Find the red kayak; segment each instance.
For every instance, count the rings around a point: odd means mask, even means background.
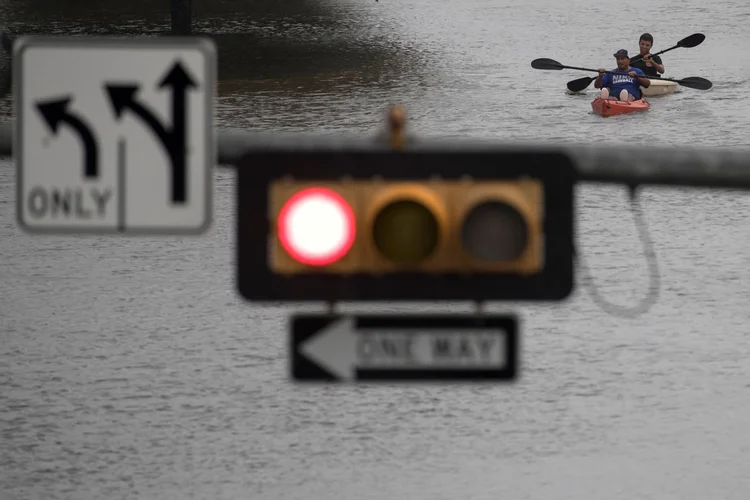
[[[641,99],[630,102],[615,100],[607,100],[597,97],[591,103],[594,113],[604,117],[640,111],[645,111],[649,109],[650,105],[645,99]]]

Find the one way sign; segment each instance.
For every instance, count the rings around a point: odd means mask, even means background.
[[[514,315],[493,316],[433,315],[411,316],[357,316],[303,315],[292,318],[291,342],[293,379],[344,382],[365,381],[470,380],[512,380],[516,378],[518,361],[517,319]]]
[[[17,209],[19,225],[28,232],[110,232],[164,234],[200,233],[209,228],[212,210],[212,170],[216,162],[213,122],[216,70],[216,47],[210,39],[197,37],[177,38],[22,37],[14,43],[14,90],[17,101],[14,152],[18,183]]]

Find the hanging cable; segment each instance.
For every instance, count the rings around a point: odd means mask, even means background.
[[[610,315],[631,318],[645,314],[657,301],[659,296],[660,280],[656,255],[653,243],[649,235],[643,211],[637,196],[637,185],[629,185],[629,196],[632,210],[634,214],[636,226],[643,245],[649,273],[649,285],[647,294],[639,303],[632,307],[622,306],[609,302],[599,294],[588,269],[584,261],[582,253],[576,249],[576,257],[583,273],[583,284],[589,291],[594,302],[604,311]]]

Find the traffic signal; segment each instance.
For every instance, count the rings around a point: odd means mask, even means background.
[[[270,242],[269,267],[274,272],[288,275],[312,273],[341,274],[363,273],[382,274],[413,270],[462,273],[489,272],[515,272],[521,274],[533,274],[542,270],[542,185],[538,180],[524,179],[513,181],[450,180],[434,179],[426,182],[369,180],[305,181],[282,179],[270,183]]]
[[[573,289],[573,166],[566,156],[556,153],[482,152],[458,153],[377,151],[344,152],[273,152],[249,154],[238,166],[238,258],[240,294],[251,300],[564,300]]]

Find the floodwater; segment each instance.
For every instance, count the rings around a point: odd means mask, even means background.
[[[513,385],[296,386],[288,378],[287,326],[289,313],[315,307],[258,307],[239,299],[234,288],[234,172],[218,168],[215,177],[215,222],[203,237],[34,237],[20,233],[15,220],[15,174],[5,159],[0,166],[0,495],[4,499],[175,498],[484,500],[489,499],[745,499],[749,490],[750,422],[750,255],[749,196],[737,192],[653,188],[640,193],[641,209],[657,256],[659,293],[643,316],[619,317],[605,313],[582,284],[567,303],[541,306],[522,304],[491,305],[490,311],[516,311],[522,316],[522,378]],[[413,132],[427,135],[577,142],[601,141],[645,149],[653,145],[744,146],[749,145],[750,5],[741,1],[644,1],[613,5],[592,0],[569,2],[502,0],[329,2],[329,11],[344,21],[337,29],[301,23],[293,32],[321,40],[332,30],[376,60],[331,57],[314,73],[255,74],[250,67],[228,75],[217,104],[219,124],[263,130],[372,133],[390,101],[406,105]],[[576,67],[615,66],[611,54],[622,46],[634,51],[641,31],[653,32],[658,51],[697,31],[708,35],[702,46],[665,53],[668,77],[702,76],[715,82],[711,91],[683,90],[680,94],[652,99],[653,108],[644,115],[602,119],[590,114],[589,96],[565,96],[564,83],[588,73],[536,71],[528,63],[545,56]],[[579,243],[600,295],[627,308],[649,296],[650,275],[634,216],[622,187],[583,185],[578,191]],[[468,305],[388,305],[387,310],[469,311]],[[241,33],[261,30],[237,15],[226,28]]]

